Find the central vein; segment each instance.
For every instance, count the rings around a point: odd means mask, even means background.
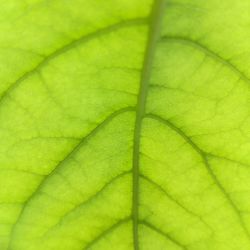
[[[132,210],[133,230],[134,250],[139,250],[138,234],[139,206],[139,168],[140,142],[142,123],[145,113],[145,109],[148,89],[151,73],[154,56],[157,42],[159,38],[160,30],[160,26],[163,14],[165,0],[155,0],[154,3],[151,14],[148,39],[141,76],[140,87],[137,104],[135,125],[134,136],[133,159],[133,201]]]

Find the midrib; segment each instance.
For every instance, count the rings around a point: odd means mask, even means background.
[[[158,42],[161,21],[163,15],[165,0],[155,0],[152,9],[150,21],[149,26],[149,32],[147,44],[141,76],[140,86],[137,103],[136,112],[136,116],[134,134],[133,159],[133,193],[132,212],[133,228],[134,250],[139,250],[138,232],[139,208],[139,164],[140,146],[140,142],[142,123],[145,113],[145,109],[148,89],[149,83],[155,51],[157,40]]]

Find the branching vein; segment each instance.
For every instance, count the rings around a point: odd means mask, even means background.
[[[133,170],[133,201],[132,210],[133,228],[134,250],[139,250],[138,233],[138,222],[139,200],[139,163],[140,141],[140,137],[143,117],[144,117],[147,94],[151,73],[155,51],[157,42],[159,38],[159,34],[161,21],[163,14],[165,0],[155,0],[154,5],[152,10],[150,23],[148,41],[145,53],[144,62],[142,71],[141,76],[140,88],[138,96],[135,125],[134,134],[133,159],[133,164],[132,162]]]
[[[134,108],[130,107],[127,107],[116,111],[111,114],[97,126],[87,135],[82,138],[75,146],[54,168],[51,173],[44,178],[41,182],[36,189],[26,201],[23,205],[23,206],[17,219],[15,224],[13,225],[10,236],[10,242],[7,250],[11,250],[11,246],[13,238],[14,232],[15,234],[15,229],[19,222],[27,206],[33,199],[42,188],[48,179],[63,167],[66,162],[77,153],[82,146],[102,128],[112,121],[114,118],[123,113],[128,112],[134,111]]]
[[[250,80],[244,72],[243,72],[239,69],[233,64],[228,60],[225,59],[217,53],[216,53],[207,47],[201,44],[197,41],[193,41],[192,39],[184,37],[180,37],[174,36],[176,37],[165,36],[164,38],[163,36],[163,41],[168,42],[176,42],[181,43],[185,45],[193,47],[201,51],[206,55],[207,55],[217,61],[229,68],[236,74],[247,83],[250,84]]]
[[[250,234],[247,228],[243,219],[240,211],[232,199],[218,179],[211,167],[208,160],[208,154],[205,152],[188,137],[184,132],[169,121],[157,115],[153,114],[148,114],[144,117],[147,117],[166,125],[167,126],[181,136],[196,152],[200,155],[204,165],[206,168],[208,173],[215,183],[228,202],[228,203],[231,207],[237,216],[239,220],[239,222],[248,238],[250,239]]]
[[[145,25],[147,18],[133,18],[135,19],[125,20],[122,21],[95,31],[92,33],[83,35],[83,36],[77,39],[72,41],[65,45],[57,49],[57,50],[46,56],[33,68],[26,72],[21,76],[14,82],[10,84],[8,88],[0,95],[0,103],[7,97],[9,93],[10,93],[19,86],[19,84],[35,73],[45,66],[51,61],[70,50],[75,48],[83,43],[91,40],[92,39],[98,38],[102,35],[112,32],[121,28],[130,26],[139,25]]]

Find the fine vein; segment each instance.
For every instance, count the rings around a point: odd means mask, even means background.
[[[49,64],[49,62],[68,51],[77,47],[83,43],[88,41],[92,39],[98,38],[102,35],[109,33],[110,33],[121,28],[130,26],[139,25],[144,25],[147,19],[143,17],[141,18],[137,18],[126,20],[121,21],[117,23],[111,25],[92,32],[93,33],[86,34],[82,36],[77,39],[73,40],[54,51],[48,55],[44,56],[44,58],[33,68],[26,72],[21,76],[14,82],[10,84],[8,88],[0,95],[0,104],[4,100],[6,96],[19,86],[19,84],[35,73],[37,72],[45,66]]]
[[[106,183],[98,190],[84,201],[79,204],[74,206],[73,208],[68,211],[50,228],[49,229],[43,236],[44,240],[49,233],[55,229],[58,225],[63,224],[64,220],[78,210],[82,208],[87,204],[94,200],[95,199],[111,185],[118,180],[129,174],[131,174],[131,170],[127,171],[125,171],[119,174],[112,178]]]
[[[78,152],[85,143],[93,136],[116,117],[123,113],[128,112],[134,111],[134,108],[128,107],[127,107],[116,111],[112,113],[104,120],[100,123],[92,130],[77,143],[71,150],[54,168],[46,177],[44,177],[33,193],[31,195],[25,202],[22,207],[18,217],[16,221],[11,230],[10,237],[9,245],[7,249],[7,250],[11,250],[13,239],[15,232],[16,226],[17,226],[25,211],[28,205],[34,198],[42,188],[45,184],[48,179],[56,173],[58,173],[60,170],[69,159],[74,156],[74,154]]]
[[[144,221],[140,221],[140,225],[141,224],[145,226],[166,238],[166,239],[170,241],[176,245],[180,248],[184,249],[182,250],[187,250],[187,247],[179,242],[171,236],[171,235],[164,232],[160,229],[156,227],[148,222]]]
[[[147,96],[147,94],[153,61],[156,45],[159,38],[159,34],[161,21],[163,15],[164,5],[165,0],[155,0],[152,10],[149,26],[149,32],[148,39],[141,76],[140,87],[137,103],[134,136],[133,157],[133,161],[132,165],[133,171],[133,199],[132,212],[133,228],[133,232],[134,250],[139,250],[138,233],[138,223],[139,201],[139,163],[140,141],[140,137],[142,125],[142,121],[145,113],[145,107]]]
[[[212,168],[209,163],[208,158],[208,154],[205,152],[186,135],[181,129],[177,127],[169,121],[157,115],[153,114],[147,114],[146,117],[150,118],[163,124],[164,124],[181,136],[200,156],[204,165],[206,168],[208,173],[212,179],[226,199],[234,211],[238,218],[239,222],[247,237],[250,239],[250,234],[246,225],[242,217],[241,211],[239,210],[237,206],[234,202],[231,197],[227,192],[223,185],[220,182],[218,178],[215,174]]]
[[[107,235],[112,232],[116,229],[120,227],[122,225],[129,222],[130,218],[131,217],[127,217],[127,218],[122,219],[117,222],[110,227],[106,229],[107,230],[101,232],[98,236],[88,243],[87,244],[83,249],[85,250],[89,249],[97,242],[101,239],[105,237]]]
[[[250,80],[247,75],[236,66],[227,59],[225,59],[217,53],[212,50],[211,49],[195,40],[193,40],[187,37],[177,37],[179,36],[174,37],[168,36],[164,36],[162,39],[163,41],[168,42],[176,42],[181,43],[184,45],[190,46],[201,51],[206,55],[214,59],[214,60],[219,62],[229,68],[233,72],[237,75],[247,83],[250,84]]]

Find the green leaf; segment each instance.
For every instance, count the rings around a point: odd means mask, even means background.
[[[154,0],[62,0],[45,1],[39,0],[10,0],[1,2],[0,15],[0,213],[0,250],[80,250],[84,249],[101,250],[250,250],[250,78],[249,13],[250,5],[248,0]]]

